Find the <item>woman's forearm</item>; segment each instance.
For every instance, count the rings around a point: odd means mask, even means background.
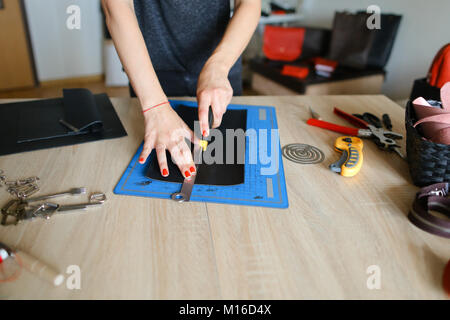
[[[261,12],[261,0],[236,0],[235,5],[234,14],[221,41],[206,64],[214,63],[219,65],[228,72],[242,53],[248,44],[258,24]]]
[[[144,39],[140,30],[134,10],[132,0],[102,0],[102,4],[105,12],[106,22],[123,66],[136,93],[143,108],[155,105],[167,99],[167,98],[159,82],[151,61]]]

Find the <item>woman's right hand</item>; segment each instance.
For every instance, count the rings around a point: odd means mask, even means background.
[[[145,137],[144,146],[141,154],[139,160],[141,164],[145,163],[152,150],[156,149],[157,158],[162,176],[166,177],[170,174],[167,163],[166,150],[170,152],[172,160],[178,167],[184,177],[189,178],[197,172],[192,157],[191,151],[185,140],[185,138],[194,143],[194,134],[185,123],[172,108],[168,103],[164,105],[144,112],[145,124]]]

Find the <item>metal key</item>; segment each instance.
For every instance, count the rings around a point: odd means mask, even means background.
[[[90,202],[86,203],[68,205],[64,205],[59,207],[58,212],[66,212],[80,210],[87,210],[89,207],[102,206],[106,200],[106,195],[104,194],[92,194],[90,197]]]
[[[59,197],[68,196],[72,196],[77,195],[86,194],[87,188],[83,187],[79,188],[75,188],[68,190],[69,191],[54,194],[42,196],[37,197],[24,200],[28,203],[32,202],[36,202],[38,201],[51,199]]]
[[[80,210],[86,210],[90,207],[96,206],[100,206],[104,203],[97,202],[99,203],[86,203],[82,204],[66,205],[61,206],[58,210],[58,212],[66,212]]]

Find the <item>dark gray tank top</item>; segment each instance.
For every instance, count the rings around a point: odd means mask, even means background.
[[[197,79],[203,66],[222,38],[230,18],[230,0],[134,0],[135,12],[153,64],[161,84],[168,95],[195,95]],[[240,58],[230,72],[230,81],[236,94],[240,94],[241,80],[241,63]]]

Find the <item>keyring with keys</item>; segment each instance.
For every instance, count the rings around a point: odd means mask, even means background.
[[[65,213],[78,210],[85,210],[91,207],[103,205],[107,199],[105,193],[94,193],[89,198],[89,202],[77,204],[61,205],[54,203],[46,202],[32,206],[31,206],[26,202],[19,200],[12,200],[5,205],[1,210],[2,218],[0,224],[4,226],[15,225],[24,220],[32,220],[36,218],[50,219],[57,212]]]

